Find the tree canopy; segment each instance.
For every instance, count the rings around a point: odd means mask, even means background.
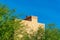
[[[1,5],[0,3],[0,40],[13,40],[14,38],[14,30],[15,30],[19,29],[17,28],[20,27],[20,23],[21,19],[20,21],[15,21],[16,17],[17,16],[12,16],[13,12],[15,12],[14,8],[13,10],[11,10],[7,7],[5,6],[7,5]]]

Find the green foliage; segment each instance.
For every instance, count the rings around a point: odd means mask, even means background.
[[[15,19],[16,16],[12,16],[12,13],[16,11],[13,10],[10,10],[9,8],[4,5],[1,5],[0,8],[0,40],[14,40],[14,30],[17,30],[19,28],[21,20],[19,21],[15,21],[16,17]]]
[[[48,26],[48,28],[45,29],[45,40],[60,40],[60,30],[56,28],[56,25],[52,24],[48,24],[47,28]]]

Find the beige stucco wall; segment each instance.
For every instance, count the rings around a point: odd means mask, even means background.
[[[31,31],[37,31],[39,27],[43,29],[45,28],[45,24],[41,23],[40,23],[33,21],[22,20],[23,25],[25,26],[28,33]]]

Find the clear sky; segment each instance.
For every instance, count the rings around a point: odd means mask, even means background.
[[[38,17],[38,21],[42,23],[48,24],[49,23],[55,23],[58,27],[59,29],[60,27],[59,28],[60,24],[60,0],[0,0],[0,3],[6,4],[8,6],[12,9],[16,8],[14,9],[16,9],[16,14],[18,14],[18,15],[22,13],[23,14],[21,18],[26,18],[24,17],[28,15],[31,16],[29,15],[33,16],[37,16]]]

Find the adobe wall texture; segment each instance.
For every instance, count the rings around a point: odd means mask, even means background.
[[[28,16],[28,18],[27,16],[25,20],[22,20],[23,25],[27,26],[26,27],[26,29],[28,33],[32,30],[33,31],[37,31],[39,27],[44,29],[45,28],[45,24],[41,23],[38,23],[38,18],[35,16]]]

